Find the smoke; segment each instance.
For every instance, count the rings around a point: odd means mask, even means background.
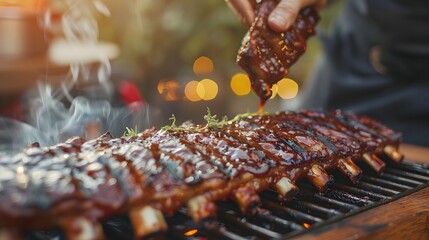
[[[106,131],[110,131],[114,135],[121,136],[126,127],[136,127],[141,130],[147,127],[148,119],[148,107],[137,102],[132,105],[115,107],[107,100],[103,100],[91,99],[86,96],[81,96],[73,97],[70,106],[59,100],[53,97],[49,84],[40,86],[40,97],[33,102],[33,109],[37,109],[30,118],[36,121],[34,124],[45,143],[52,144],[62,141],[72,136],[81,136],[89,138],[93,138]]]
[[[0,117],[0,152],[14,153],[20,151],[25,146],[27,146],[35,142],[39,142],[46,143],[46,141],[43,136],[39,136],[39,131],[34,127],[19,121],[12,119]]]
[[[43,83],[38,84],[37,96],[31,96],[28,100],[28,106],[31,110],[27,120],[29,124],[3,118],[0,119],[0,142],[3,147],[0,151],[17,151],[34,142],[39,142],[41,146],[48,146],[63,141],[71,136],[81,136],[89,139],[94,138],[106,131],[110,131],[115,136],[121,136],[126,127],[136,128],[141,131],[149,125],[149,107],[141,102],[135,102],[128,105],[119,104],[115,96],[116,89],[110,80],[112,72],[112,68],[108,56],[99,51],[97,56],[98,64],[89,64],[84,61],[70,63],[69,73],[61,81],[60,87],[55,87],[46,83],[49,77],[45,75]],[[67,8],[62,16],[62,28],[64,37],[71,47],[88,46],[96,48],[98,43],[98,24],[95,14],[101,14],[107,17],[111,15],[109,8],[100,0],[61,0]],[[43,17],[44,27],[49,28],[51,24],[49,15],[51,11],[47,9]]]

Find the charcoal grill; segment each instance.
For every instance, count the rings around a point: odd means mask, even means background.
[[[287,203],[280,203],[277,199],[277,194],[273,191],[266,191],[260,194],[262,201],[261,209],[255,216],[249,217],[243,216],[234,202],[218,202],[218,218],[206,221],[198,227],[186,214],[187,209],[183,208],[174,215],[168,218],[169,231],[161,236],[151,236],[166,239],[184,239],[188,240],[205,239],[282,239],[301,238],[306,239],[317,236],[334,227],[342,227],[341,220],[353,219],[353,216],[417,192],[429,186],[429,164],[417,163],[406,160],[401,165],[390,163],[386,160],[387,165],[382,175],[377,175],[363,163],[357,164],[363,169],[365,174],[358,184],[350,184],[340,173],[332,172],[336,180],[324,194],[317,193],[312,186],[303,181],[298,183],[301,190],[300,194]],[[124,215],[107,220],[103,223],[106,239],[133,239],[133,231],[129,220]],[[59,230],[48,232],[32,232],[27,235],[27,239],[65,239]],[[429,240],[429,214],[426,216],[425,228],[421,234]],[[370,232],[387,226],[381,224],[363,230]]]

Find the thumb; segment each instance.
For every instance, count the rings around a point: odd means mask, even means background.
[[[314,5],[319,8],[325,4],[327,0],[281,0],[277,6],[270,15],[268,21],[268,26],[275,31],[279,32],[283,32],[292,26],[295,21],[298,14],[301,9],[307,6]]]

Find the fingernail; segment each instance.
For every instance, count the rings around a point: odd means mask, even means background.
[[[282,26],[286,24],[286,19],[281,15],[277,14],[273,14],[269,17],[269,21],[274,24],[278,26]]]

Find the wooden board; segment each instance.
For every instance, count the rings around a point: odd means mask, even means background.
[[[402,144],[400,148],[400,152],[404,154],[405,158],[410,160],[423,163],[428,163],[429,165],[429,148],[427,148],[419,146],[414,145]]]
[[[429,240],[429,187],[392,202],[367,211],[333,224],[304,235],[294,238],[295,239],[315,239],[319,240],[350,239],[380,239],[384,240],[397,239],[416,239]]]

